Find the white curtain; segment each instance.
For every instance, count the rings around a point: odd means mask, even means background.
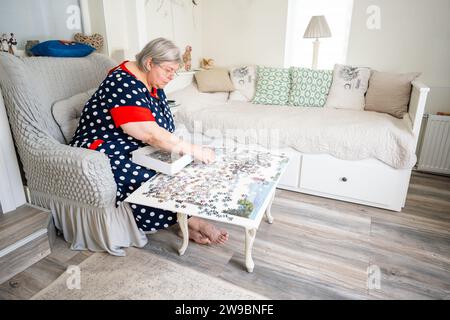
[[[313,48],[313,41],[316,39],[304,39],[303,36],[311,17],[317,15],[325,15],[332,34],[332,38],[325,38],[319,39],[320,45],[318,67],[320,69],[332,69],[335,63],[346,63],[347,50],[349,39],[353,6],[353,0],[289,0],[288,18],[286,39],[285,62],[285,67],[295,66],[306,67],[310,68],[312,66]]]

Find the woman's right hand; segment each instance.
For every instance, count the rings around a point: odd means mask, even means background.
[[[215,153],[212,149],[204,147],[200,145],[191,144],[190,142],[182,140],[175,135],[160,127],[154,122],[146,121],[148,122],[138,122],[122,124],[121,127],[124,132],[138,140],[140,140],[147,144],[166,151],[193,155],[194,160],[204,162],[202,163],[209,164],[215,161]]]
[[[204,163],[207,164],[213,163],[215,160],[215,153],[212,149],[204,147],[200,145],[193,145],[193,154],[192,154],[194,158],[195,159]]]

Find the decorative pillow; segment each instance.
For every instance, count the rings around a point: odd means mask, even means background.
[[[88,45],[69,41],[52,40],[40,43],[31,48],[30,51],[36,56],[64,57],[83,57],[89,55],[96,49]]]
[[[331,86],[333,74],[333,70],[317,70],[291,67],[290,71],[291,81],[291,88],[289,100],[289,104],[293,106],[312,107],[323,107],[326,103],[328,94]]]
[[[257,104],[274,105],[287,105],[289,100],[290,82],[289,69],[283,68],[262,67],[258,65],[257,70],[256,93],[251,103]]]
[[[234,91],[234,87],[232,83],[227,69],[221,68],[214,68],[214,69],[202,71],[195,73],[195,77],[197,84],[199,92],[227,92]]]
[[[256,68],[253,66],[245,66],[238,68],[234,68],[230,70],[230,77],[233,84],[236,90],[231,92],[229,100],[240,101],[248,101],[252,100],[255,94],[256,78]]]
[[[75,42],[89,45],[97,50],[101,50],[103,46],[104,42],[103,36],[101,34],[95,33],[93,35],[89,36],[84,35],[81,33],[75,33],[74,38]]]
[[[356,67],[336,64],[333,73],[333,80],[325,107],[328,108],[347,109],[358,110],[364,110],[365,102],[365,94],[368,88],[368,83],[370,76],[370,69],[368,68]]]
[[[65,139],[66,143],[69,143],[74,135],[79,123],[81,116],[82,111],[85,105],[92,96],[96,91],[96,89],[92,89],[82,93],[73,96],[67,99],[61,100],[54,103],[52,107],[52,114],[62,133]]]
[[[398,118],[403,119],[404,114],[408,112],[408,105],[410,100],[411,90],[411,82],[421,75],[420,73],[396,74],[373,71],[369,83],[368,91],[366,95],[365,110],[386,113]]]

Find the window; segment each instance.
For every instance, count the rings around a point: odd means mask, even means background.
[[[333,69],[334,63],[345,63],[347,54],[353,6],[353,0],[289,0],[287,30],[286,37],[285,66],[288,67],[292,66],[311,67],[313,54],[313,41],[316,39],[304,39],[303,36],[306,29],[312,16],[319,15],[325,15],[332,34],[332,38],[325,38],[319,39],[320,45],[318,67],[320,69]]]
[[[71,40],[75,33],[82,32],[82,25],[79,0],[61,0],[57,1],[51,0],[42,0],[38,1],[32,0],[17,0],[15,1],[0,1],[0,37],[4,32],[9,36],[10,32],[14,34],[18,42],[18,49],[24,49],[27,40],[38,40],[42,41],[58,39]]]

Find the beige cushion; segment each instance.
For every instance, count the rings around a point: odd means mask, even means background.
[[[411,82],[421,74],[419,73],[398,74],[373,71],[369,83],[369,87],[366,96],[365,111],[374,111],[389,114],[397,118],[403,118],[404,114],[408,112],[408,107],[410,99],[411,89]]]
[[[227,69],[221,68],[215,68],[210,70],[200,71],[195,74],[195,78],[200,92],[227,92],[234,91],[235,89],[232,83]]]
[[[74,135],[81,117],[81,113],[85,105],[92,96],[95,93],[96,89],[92,89],[85,92],[76,95],[66,99],[55,102],[52,107],[52,112],[53,116],[61,131],[65,139],[66,143],[69,143]]]

